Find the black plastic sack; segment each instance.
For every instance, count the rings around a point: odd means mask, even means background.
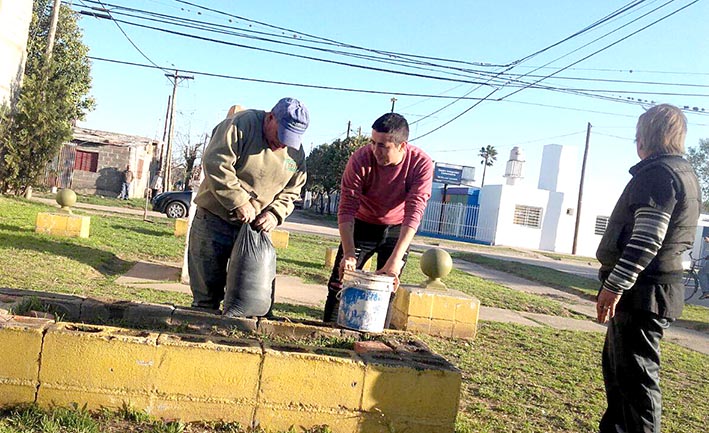
[[[275,249],[267,233],[263,231],[259,232],[255,230],[248,224],[243,224],[238,234],[230,259],[228,267],[226,290],[224,302],[223,315],[228,317],[251,316],[264,316],[270,309],[272,300],[271,295],[272,284],[276,275],[276,254]]]

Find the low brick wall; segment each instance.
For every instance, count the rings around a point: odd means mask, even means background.
[[[257,319],[230,319],[172,306],[126,302],[105,303],[95,299],[13,290],[0,290],[5,299],[33,295],[67,318],[88,322],[117,321],[143,326],[159,324],[167,328],[158,331],[64,322],[0,314],[0,406],[34,402],[46,407],[53,404],[66,406],[75,402],[93,409],[102,407],[119,408],[126,404],[155,416],[168,419],[236,421],[244,425],[283,430],[327,424],[335,432],[453,432],[461,383],[460,371],[411,336],[396,332],[380,337],[382,344],[358,351],[278,342],[287,338],[362,338],[361,333],[329,327],[317,322],[298,322]],[[243,338],[212,335],[214,328],[239,330]],[[174,332],[174,327],[189,332]]]

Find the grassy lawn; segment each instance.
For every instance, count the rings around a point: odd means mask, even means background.
[[[532,265],[514,261],[502,260],[467,252],[456,252],[451,255],[456,258],[464,260],[493,269],[508,273],[555,288],[579,295],[588,299],[595,299],[599,286],[598,281],[540,266]],[[700,331],[709,332],[709,308],[696,305],[686,305],[682,315],[676,324]]]
[[[556,330],[549,328],[529,328],[516,325],[483,322],[478,335],[473,343],[430,337],[423,338],[432,348],[458,366],[463,371],[463,385],[457,429],[458,433],[528,432],[594,432],[605,406],[600,360],[603,338],[603,334]],[[662,342],[663,432],[685,433],[705,431],[709,415],[709,370],[706,366],[709,357],[667,342]]]
[[[464,374],[457,433],[517,431],[532,433],[561,432],[577,433],[594,431],[604,406],[600,359],[603,335],[598,334],[482,322],[477,338],[472,342],[423,337],[432,348],[458,366]],[[174,221],[164,219],[151,223],[136,218],[113,216],[92,216],[90,239],[61,239],[33,233],[36,212],[47,211],[49,207],[24,200],[0,197],[0,286],[119,299],[139,300],[187,305],[191,299],[188,295],[121,286],[114,281],[138,260],[181,261],[184,239],[173,237]],[[80,409],[43,411],[31,408],[0,414],[0,433],[55,432],[243,432],[235,425],[162,423],[127,410],[114,414],[104,412],[88,414]],[[663,341],[662,381],[664,392],[663,432],[686,433],[704,431],[709,419],[709,357]],[[523,294],[455,270],[444,280],[449,286],[477,296],[484,305],[562,315],[568,314],[559,303],[536,296]],[[278,273],[302,277],[309,282],[325,285],[329,271],[322,266],[326,247],[335,245],[334,241],[310,235],[291,234],[289,249],[279,252]],[[319,309],[277,303],[275,314],[316,319],[320,317]],[[426,279],[419,269],[418,256],[413,253],[401,280],[407,284],[417,284]],[[556,282],[569,285],[568,290],[584,290],[580,281]],[[311,433],[325,433],[329,430],[312,430]]]
[[[0,411],[0,433],[122,433],[127,432],[162,433],[267,433],[260,428],[252,429],[243,427],[237,423],[213,422],[206,423],[198,422],[188,424],[177,421],[167,421],[157,420],[145,414],[126,407],[116,411],[103,410],[98,412],[92,412],[79,408],[54,408],[47,410],[42,410],[35,406],[26,406]],[[298,433],[332,433],[328,427],[317,427],[305,430],[299,429]],[[296,430],[292,429],[283,433],[296,433]]]

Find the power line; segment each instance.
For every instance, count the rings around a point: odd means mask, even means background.
[[[621,8],[620,12],[618,10],[593,24],[580,31],[575,33],[569,37],[565,38],[561,41],[540,50],[513,63],[515,66],[537,55],[538,54],[556,46],[563,42],[567,41],[572,37],[577,36],[591,28],[592,28],[603,22],[608,21],[609,17],[614,17],[629,9]],[[475,104],[441,125],[413,139],[412,141],[426,136],[446,126],[479,105],[481,101],[475,103]],[[435,111],[433,114],[437,113],[454,104],[456,100]],[[504,71],[496,73],[494,78],[498,77],[502,74],[513,68],[511,66]],[[486,98],[495,93],[498,89],[496,89],[489,94]],[[510,80],[502,86],[507,85],[513,80]],[[520,91],[530,86],[528,85],[519,90]],[[466,96],[471,93],[474,89],[464,95]],[[640,3],[631,2],[631,5]]]
[[[440,65],[422,61],[416,59],[430,59],[451,63],[478,66],[493,66],[489,63],[482,63],[398,53],[389,51],[366,48],[292,30],[258,21],[188,2],[181,2],[206,10],[247,22],[256,23],[263,26],[289,32],[293,37],[249,29],[241,29],[241,31],[260,35],[286,39],[299,39],[308,43],[334,46],[374,53],[383,57],[374,57],[361,54],[357,54],[312,47],[306,45],[276,41],[259,37],[249,36],[242,33],[235,33],[230,27],[214,23],[175,16],[117,5],[110,5],[114,8],[160,18],[161,19],[153,19],[122,13],[123,15],[146,20],[172,24],[191,28],[270,42],[335,53],[362,58],[368,58],[398,64],[405,63],[427,65],[442,68],[448,68],[467,72],[471,72],[471,70]],[[94,4],[97,0],[85,0]]]
[[[582,91],[595,91],[595,89],[572,89],[556,88],[547,86],[547,87],[536,86],[532,85],[532,87],[537,87],[555,91],[570,92],[572,93]],[[501,75],[504,73],[498,73],[491,78],[489,76],[487,81],[483,83],[466,80],[453,80],[451,81],[465,82],[479,85],[481,84],[492,85],[488,83],[497,79],[497,75]],[[511,81],[513,81],[521,86],[529,87],[531,84],[516,80],[509,80],[505,84],[508,86],[512,85]],[[623,93],[648,94],[647,92],[635,91],[623,91]],[[598,90],[598,92],[614,93],[618,93],[618,91],[612,90]],[[661,93],[664,95],[686,96],[686,94],[666,93]],[[382,70],[388,72],[404,74],[408,73],[401,71]],[[412,74],[415,76],[420,76],[426,78],[434,78],[430,75]],[[444,107],[431,114],[432,115],[437,113],[453,104],[449,104]],[[161,29],[157,29],[148,25],[147,27],[158,30],[170,32],[169,30]],[[193,37],[200,38],[197,36],[179,33],[182,35],[189,37]],[[475,88],[465,94],[464,96],[468,95],[475,90]],[[435,77],[435,79],[440,79],[444,80],[447,78],[439,77]],[[141,26],[141,25],[124,21],[129,24]],[[222,41],[214,41],[217,42],[230,44],[228,42]],[[328,60],[322,59],[317,59],[317,60],[329,62]],[[355,65],[357,68],[363,65]],[[89,14],[96,16],[93,12]],[[254,47],[248,47],[254,49],[259,49]],[[347,53],[337,52],[336,53],[345,54]],[[233,45],[242,46],[237,44],[231,44]],[[136,9],[124,8],[127,9],[134,10]],[[163,14],[155,14],[159,16]],[[346,63],[344,65],[352,65]],[[308,57],[308,59],[315,59]],[[152,14],[156,13],[148,12]],[[282,54],[282,52],[276,52]],[[467,99],[466,97],[461,99]],[[474,99],[478,101],[478,98]],[[91,1],[93,0],[86,0]]]
[[[709,72],[700,72],[678,71],[664,71],[652,70],[630,69],[595,68],[568,68],[568,70],[600,72],[629,73],[642,73],[655,74],[678,75],[696,75],[705,76],[709,75]],[[556,69],[555,67],[545,66],[533,66],[530,65],[526,66],[518,66],[518,68],[543,69]]]
[[[187,33],[141,24],[111,18],[115,21],[134,26],[185,37],[241,48],[281,55],[320,62],[345,66],[377,72],[382,72],[419,78],[426,78],[435,80],[459,82],[471,84],[475,84],[490,85],[484,82],[451,78],[393,70],[338,61],[274,50],[229,42],[217,39],[194,35]],[[94,16],[88,12],[81,11],[80,14]],[[108,17],[96,16],[99,18],[109,19]]]
[[[128,41],[148,62],[157,67],[159,66],[149,58],[134,42],[123,29],[117,21],[112,17],[110,12],[100,0],[96,1],[102,6],[103,10],[107,15],[115,24],[120,31]],[[166,68],[161,70],[167,72]],[[94,16],[98,18],[95,14]]]
[[[494,65],[487,63],[466,62],[457,60],[422,56],[396,52],[372,49],[341,42],[331,39],[305,33],[288,28],[278,26],[232,14],[184,0],[176,0],[177,2],[200,8],[201,9],[236,18],[245,21],[261,25],[266,27],[297,34],[303,35],[311,38],[336,44],[340,46],[367,51],[390,56],[413,57],[441,61],[461,63],[477,66],[483,66],[487,65],[497,67],[505,65]]]
[[[282,85],[306,88],[341,91],[358,93],[377,94],[417,97],[447,99],[458,99],[461,97],[430,94],[424,94],[390,91],[383,91],[349,88],[330,86],[315,85],[300,83],[271,80],[243,77],[192,70],[180,69],[181,72],[211,77],[261,83]],[[163,70],[165,67],[156,66],[126,61],[90,56],[87,58],[93,60],[138,67]],[[482,98],[466,97],[465,100],[478,100]]]
[[[154,30],[207,41],[255,50],[297,57],[317,61],[361,68],[377,71],[406,75],[422,78],[430,78],[434,79],[480,85],[487,85],[493,87],[496,85],[489,83],[495,80],[500,80],[504,78],[508,80],[505,87],[512,87],[523,86],[520,90],[528,88],[538,88],[546,90],[557,91],[581,95],[619,102],[629,103],[637,105],[642,103],[642,101],[627,100],[600,95],[596,95],[581,92],[589,91],[593,93],[594,89],[575,89],[546,86],[539,86],[537,83],[543,80],[543,78],[534,83],[529,83],[504,76],[505,71],[496,74],[484,82],[465,80],[461,80],[423,74],[414,74],[406,72],[370,67],[362,65],[358,65],[342,62],[299,55],[238,44],[228,42],[155,27],[119,20],[113,17],[100,17],[104,18]],[[476,89],[476,87],[462,97],[442,97],[438,95],[425,95],[410,93],[400,93],[371,91],[323,86],[308,85],[264,80],[250,79],[242,77],[233,77],[215,74],[200,73],[203,75],[219,76],[224,78],[241,79],[249,81],[264,82],[275,84],[292,85],[330,90],[353,91],[365,93],[393,94],[405,96],[425,97],[446,99],[465,100],[474,100],[479,102],[474,105],[476,106],[483,100],[495,100],[488,98],[500,88],[497,88],[484,98],[478,98],[466,97]],[[618,93],[618,91],[610,90],[605,90],[605,92]],[[331,52],[335,54],[347,54],[340,52]],[[632,93],[642,94],[644,92],[629,92]],[[450,121],[442,125],[443,127],[451,122]],[[442,109],[432,113],[434,114],[442,110]],[[452,121],[461,116],[456,116]],[[199,73],[194,71],[189,71],[193,73]],[[680,96],[685,94],[674,94]],[[599,92],[604,92],[604,90],[599,90]],[[672,94],[668,92],[662,94]],[[375,53],[380,51],[373,50]],[[550,77],[552,74],[545,77]],[[473,73],[480,73],[476,71]]]
[[[595,22],[557,42],[520,59],[514,63],[521,63],[527,60],[551,49],[569,40],[593,29],[608,21],[625,13],[644,2],[646,0],[640,0],[636,1],[633,1],[600,19]]]
[[[538,80],[531,84],[536,84],[583,61],[591,57],[616,45],[621,42],[674,15],[694,4],[700,0],[695,0],[690,3],[674,11],[627,35],[619,39],[614,42],[603,47],[561,69]],[[509,94],[501,98],[504,99],[526,89],[528,87],[524,87]],[[675,0],[671,0],[669,3]],[[654,10],[660,9],[658,8]]]
[[[615,45],[660,22],[670,17],[692,5],[698,2],[700,0],[694,0],[694,1],[658,19],[649,24],[594,52],[569,65],[554,72],[540,79],[529,85],[515,91],[498,99],[503,100],[528,88],[544,80],[597,54]],[[419,139],[439,130],[456,120],[482,103],[482,100],[475,103],[470,107],[443,124],[413,139],[412,141]],[[488,96],[492,95],[497,90],[493,90]]]
[[[604,82],[622,84],[639,84],[648,85],[667,86],[686,87],[709,88],[709,85],[671,82],[644,81],[634,80],[605,79],[599,78],[578,77],[562,76],[554,76],[550,79],[561,80],[588,81],[597,82]],[[544,77],[543,75],[523,74],[505,74],[505,76],[511,76],[535,78]]]

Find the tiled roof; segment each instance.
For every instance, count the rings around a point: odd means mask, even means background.
[[[103,131],[74,127],[73,130],[73,137],[72,142],[77,144],[90,143],[105,144],[119,146],[141,146],[155,144],[160,144],[160,140],[143,137]]]

